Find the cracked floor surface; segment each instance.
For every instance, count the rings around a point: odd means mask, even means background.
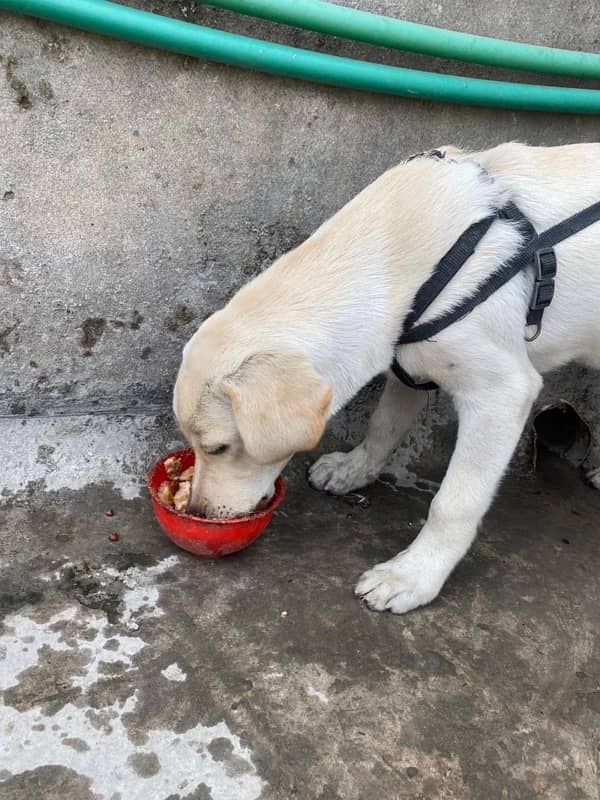
[[[600,745],[600,654],[599,650],[600,494],[587,487],[568,465],[547,456],[533,479],[507,478],[472,550],[432,605],[403,617],[372,613],[352,596],[353,583],[363,570],[407,545],[426,514],[431,494],[379,483],[365,490],[369,507],[313,492],[306,484],[302,459],[290,469],[288,497],[270,527],[247,551],[220,561],[203,561],[176,550],[157,528],[147,497],[124,499],[109,484],[57,491],[6,504],[1,511],[2,581],[0,753],[0,793],[5,800],[211,800],[362,800],[368,796],[402,800],[534,800],[597,800]],[[112,530],[120,533],[117,543],[107,539]]]

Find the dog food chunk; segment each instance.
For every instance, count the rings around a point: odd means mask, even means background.
[[[181,513],[186,511],[191,493],[191,482],[193,478],[194,466],[191,466],[182,471],[182,464],[181,459],[171,455],[164,463],[165,469],[169,478],[160,485],[157,495],[159,500],[165,505]]]
[[[173,497],[173,505],[176,511],[181,512],[185,512],[187,508],[191,492],[191,483],[188,481],[180,481],[178,488]]]
[[[180,482],[183,481],[191,482],[193,478],[194,470],[194,466],[191,466],[185,470],[179,475],[178,479]]]
[[[181,459],[174,456],[172,456],[165,460],[164,465],[166,471],[169,478],[174,479],[178,479],[180,475],[182,470],[182,466]]]
[[[161,502],[166,506],[173,507],[174,500],[174,496],[177,486],[171,481],[163,481],[158,490],[158,497]]]

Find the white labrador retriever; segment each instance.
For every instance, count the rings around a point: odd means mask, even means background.
[[[515,448],[542,383],[541,374],[575,359],[593,368],[600,368],[600,222],[557,245],[558,271],[556,294],[544,317],[543,333],[535,342],[525,342],[525,321],[533,284],[532,269],[524,270],[469,314],[428,341],[396,347],[397,339],[417,292],[442,257],[467,227],[511,201],[515,203],[540,232],[600,200],[600,143],[538,149],[511,142],[483,152],[466,154],[452,148],[441,148],[446,158],[414,158],[386,172],[319,228],[306,242],[283,256],[204,323],[186,345],[174,393],[174,409],[183,432],[195,450],[198,465],[192,489],[191,509],[206,514],[226,517],[250,511],[271,495],[275,478],[294,453],[315,448],[329,419],[376,375],[388,370],[394,357],[413,378],[433,380],[450,394],[458,412],[459,428],[454,454],[421,532],[407,550],[365,572],[355,589],[373,609],[402,613],[433,600],[471,544]],[[313,466],[310,478],[315,487],[341,494],[365,485],[377,476],[424,403],[426,393],[409,390],[391,374],[363,442],[351,452],[326,455]],[[427,320],[454,306],[520,248],[522,234],[513,221],[498,219],[457,275],[425,315]],[[589,466],[590,479],[600,486],[600,450],[597,442]]]

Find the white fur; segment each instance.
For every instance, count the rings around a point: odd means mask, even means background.
[[[442,256],[469,225],[510,199],[517,204],[539,232],[600,199],[600,144],[538,149],[511,143],[481,153],[465,154],[451,150],[443,161],[423,157],[394,168],[370,185],[301,245],[240,291],[223,312],[218,325],[228,324],[228,345],[218,355],[231,369],[250,353],[280,346],[303,353],[333,391],[330,416],[371,379],[389,367],[400,330],[416,293]],[[531,269],[516,277],[478,308],[431,340],[398,348],[398,361],[417,380],[433,380],[451,395],[458,412],[459,430],[454,454],[422,531],[406,551],[364,573],[355,590],[373,609],[402,613],[431,601],[471,544],[515,448],[532,405],[543,383],[540,374],[574,359],[593,367],[600,367],[600,227],[599,223],[556,246],[559,268],[555,300],[545,314],[542,336],[530,345],[525,342],[525,318],[533,283]],[[311,481],[316,487],[343,494],[374,479],[425,400],[396,382],[391,376],[363,443],[350,453],[325,455],[311,468]],[[426,316],[425,320],[458,302],[517,249],[522,236],[511,222],[497,220],[484,241]],[[246,479],[258,483],[266,472],[256,465]],[[599,460],[590,464],[591,476],[600,484]],[[186,351],[188,373],[196,356],[192,347]],[[198,333],[198,346],[208,335]]]
[[[398,359],[414,378],[434,380],[450,393],[458,410],[460,428],[456,448],[440,490],[433,501],[426,525],[411,546],[394,558],[364,573],[355,590],[373,609],[402,613],[431,601],[469,547],[517,443],[530,409],[543,383],[539,373],[577,358],[590,366],[600,366],[600,329],[597,312],[600,297],[600,265],[596,254],[600,241],[600,223],[556,247],[559,264],[556,299],[545,314],[541,338],[526,346],[524,339],[524,321],[532,284],[531,274],[519,275],[466,318],[429,341],[399,348]],[[549,174],[535,171],[535,151],[512,143],[475,157],[504,188],[540,231],[600,199],[600,171],[594,162],[600,155],[600,146],[581,147],[578,175],[564,169],[560,177],[551,178],[554,158],[560,162],[561,148],[544,151]],[[396,442],[392,427],[383,418],[396,413],[385,394],[376,413],[380,420],[378,438],[386,445],[366,460],[363,455],[376,449],[374,433],[370,430],[364,443],[346,456],[325,456],[312,468],[311,481],[324,488],[346,492],[371,480],[377,463],[380,470]],[[474,255],[423,319],[432,318],[464,297],[481,280],[481,276],[512,253],[520,238],[511,223],[497,223]],[[600,484],[600,469],[590,470],[589,478]],[[500,170],[507,159],[511,168],[506,172]]]

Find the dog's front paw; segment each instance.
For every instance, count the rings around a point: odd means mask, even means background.
[[[437,596],[443,585],[445,578],[440,576],[438,570],[432,569],[431,564],[412,553],[410,549],[390,560],[377,565],[363,574],[355,587],[355,594],[363,598],[371,609],[379,611],[388,610],[396,614],[401,614],[429,603]]]
[[[366,456],[359,448],[347,453],[337,452],[322,456],[309,470],[309,482],[314,488],[338,495],[346,494],[351,491],[363,487],[374,479],[369,472]]]

